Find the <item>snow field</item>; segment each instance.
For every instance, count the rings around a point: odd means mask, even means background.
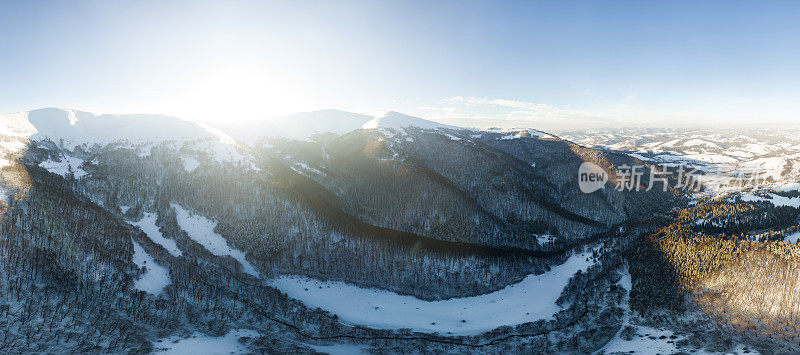
[[[247,349],[237,340],[241,337],[258,337],[259,333],[253,330],[245,329],[240,329],[236,330],[232,330],[226,335],[219,337],[214,337],[206,335],[200,333],[196,333],[187,338],[182,338],[175,336],[163,339],[159,342],[154,343],[154,353],[160,354],[179,355],[195,355],[199,354],[210,355],[218,355],[239,354],[246,353]]]
[[[338,281],[325,282],[298,276],[282,276],[268,282],[291,297],[299,300],[310,308],[321,308],[338,316],[344,323],[382,329],[409,329],[420,332],[459,335],[476,335],[503,326],[512,326],[543,319],[551,319],[561,308],[555,304],[571,277],[580,270],[584,271],[594,263],[586,260],[592,256],[590,252],[573,255],[564,263],[541,275],[530,275],[518,283],[484,295],[439,301],[424,301],[411,296],[401,295],[385,290],[363,288]]]

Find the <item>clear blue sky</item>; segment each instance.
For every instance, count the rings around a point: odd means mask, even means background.
[[[24,1],[0,3],[0,113],[50,106],[70,107],[98,112],[158,112],[217,122],[235,119],[258,118],[329,107],[362,112],[394,110],[458,124],[521,126],[557,129],[578,127],[708,125],[760,123],[797,125],[800,120],[800,2],[672,1],[552,1],[546,2],[382,1],[202,2],[190,1]]]

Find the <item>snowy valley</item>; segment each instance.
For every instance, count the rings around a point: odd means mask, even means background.
[[[800,197],[790,183],[797,178],[789,136],[759,142],[759,137],[727,139],[690,133],[675,143],[654,132],[643,142],[630,135],[595,132],[558,136],[536,130],[467,129],[391,112],[376,117],[331,110],[303,113],[268,122],[232,124],[223,130],[174,117],[147,115],[98,115],[69,109],[46,109],[0,116],[0,183],[4,195],[0,230],[0,311],[5,325],[0,352],[185,352],[202,345],[216,352],[513,352],[615,352],[628,350],[734,352],[796,350],[790,340],[729,331],[724,315],[742,305],[732,300],[720,303],[696,287],[728,292],[729,275],[751,267],[744,254],[773,252],[794,259]],[[579,165],[589,161],[613,173],[621,166],[677,160],[702,164],[768,164],[776,189],[693,194],[680,191],[626,191],[607,187],[591,194],[581,193],[576,177]],[[730,262],[697,266],[704,274],[682,269],[698,260],[679,260],[694,239],[703,239],[703,247],[720,242],[719,257]],[[684,303],[686,294],[696,296],[696,303]],[[745,247],[737,241],[765,243]],[[721,255],[736,249],[736,259]]]

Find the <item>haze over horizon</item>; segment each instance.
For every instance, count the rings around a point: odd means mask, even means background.
[[[800,29],[792,15],[800,5],[793,3],[752,4],[723,2],[619,3],[533,3],[443,2],[433,4],[398,2],[236,2],[222,3],[177,1],[166,4],[150,1],[109,3],[82,0],[74,3],[0,3],[0,49],[7,54],[0,58],[0,113],[57,106],[102,113],[158,113],[220,124],[232,121],[268,118],[321,109],[336,109],[352,112],[396,111],[448,124],[473,127],[526,127],[555,131],[589,128],[642,127],[796,127],[800,122],[800,60],[800,50],[795,45]]]
[[[659,354],[800,354],[800,39],[800,2],[588,0],[569,1],[405,0],[0,0],[0,354]]]

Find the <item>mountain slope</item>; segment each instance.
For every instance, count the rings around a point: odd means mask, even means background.
[[[412,127],[427,129],[445,128],[454,129],[458,127],[441,124],[436,122],[403,114],[398,112],[391,111],[379,116],[378,116],[362,125],[361,128],[366,129],[388,128],[397,129]]]
[[[191,334],[213,337],[254,334],[240,345],[253,352],[303,352],[315,347],[348,342],[400,352],[593,352],[612,340],[623,325],[637,321],[624,311],[629,299],[640,303],[641,270],[633,267],[633,287],[623,288],[629,240],[655,227],[686,200],[675,193],[615,191],[611,186],[591,194],[581,194],[576,181],[578,165],[589,160],[613,174],[618,166],[640,162],[630,155],[586,148],[536,130],[482,131],[460,129],[396,113],[377,118],[330,112],[294,117],[299,120],[335,116],[357,127],[311,138],[267,137],[257,144],[237,141],[204,126],[167,117],[95,115],[65,110],[46,110],[3,117],[10,134],[2,136],[6,164],[0,167],[0,183],[7,198],[0,205],[0,312],[7,316],[4,347],[14,352],[147,352]],[[514,306],[539,312],[513,314],[513,322],[483,319],[467,310],[443,307],[514,293]],[[313,298],[325,298],[327,286],[369,296],[372,303],[342,310],[340,302],[317,310]],[[381,305],[387,299],[406,299],[431,311],[412,310],[413,321],[372,322],[366,318],[400,309]],[[435,334],[453,324],[476,332]],[[120,120],[132,133],[102,130]],[[541,280],[552,280],[544,298],[535,285]],[[56,324],[66,316],[81,320],[73,324]],[[280,287],[292,287],[296,300],[287,296]],[[142,125],[160,128],[160,132],[138,131]],[[392,324],[388,327],[367,328],[368,324]],[[32,313],[44,321],[31,323]]]

